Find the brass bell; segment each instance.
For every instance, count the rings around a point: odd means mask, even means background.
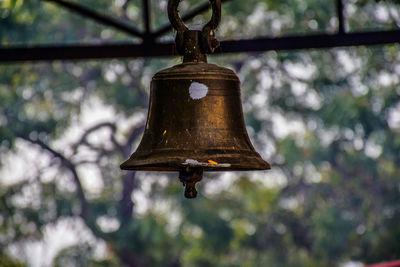
[[[179,171],[179,177],[185,186],[185,198],[195,198],[197,193],[194,186],[197,181],[201,180],[203,171],[261,170],[270,169],[270,165],[260,157],[253,147],[246,131],[242,110],[240,90],[240,82],[237,76],[232,70],[212,64],[207,63],[206,53],[211,53],[218,44],[212,33],[220,21],[220,0],[211,2],[213,9],[212,20],[200,31],[188,30],[179,17],[177,13],[178,0],[173,0],[168,3],[168,12],[171,23],[177,31],[176,45],[178,51],[183,57],[183,63],[161,71],[154,75],[151,82],[149,110],[145,130],[140,145],[128,160],[121,165],[121,169],[128,170],[171,171]]]

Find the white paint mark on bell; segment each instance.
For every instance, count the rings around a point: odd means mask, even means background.
[[[227,163],[222,163],[214,164],[206,162],[200,162],[196,160],[192,159],[186,159],[184,163],[182,163],[182,165],[194,167],[200,167],[198,166],[205,167],[231,167],[231,164]]]
[[[189,88],[189,93],[191,98],[195,100],[201,99],[202,98],[206,96],[208,92],[208,87],[205,85],[201,83],[196,82],[192,82]]]
[[[187,164],[200,164],[200,162],[196,160],[192,159],[186,159],[185,162]]]

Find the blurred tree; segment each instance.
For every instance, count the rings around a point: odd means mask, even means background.
[[[247,125],[252,139],[263,156],[273,164],[273,170],[265,173],[207,174],[200,186],[201,196],[194,200],[184,200],[176,174],[167,179],[165,174],[125,172],[119,171],[119,163],[131,154],[143,130],[150,78],[157,71],[180,61],[176,59],[148,59],[10,64],[0,66],[0,182],[0,263],[6,266],[18,266],[17,260],[32,266],[334,266],[351,261],[368,263],[400,258],[400,208],[400,160],[399,45],[349,48],[210,57],[210,61],[234,68],[240,77]],[[261,35],[279,35],[320,31],[334,32],[337,26],[334,5],[321,0],[287,0],[278,2],[267,0],[229,1],[223,7],[223,18],[218,34],[224,38],[249,38]],[[0,39],[2,44],[118,40],[132,39],[41,1],[5,0],[0,5]],[[347,1],[346,8],[348,29],[388,28],[398,25],[399,17],[397,1]],[[82,3],[101,12],[132,21],[140,27],[140,1],[88,1]],[[153,23],[156,27],[166,23],[166,1],[154,1]],[[182,10],[189,10],[197,1],[183,1]],[[194,20],[193,26],[202,25],[207,18],[207,14]],[[64,229],[59,238],[56,230],[60,228]],[[41,250],[46,259],[36,256]]]

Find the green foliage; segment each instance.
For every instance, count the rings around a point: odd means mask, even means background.
[[[25,266],[23,264],[16,261],[12,259],[6,255],[2,253],[1,255],[0,253],[0,266],[7,267],[21,267]]]

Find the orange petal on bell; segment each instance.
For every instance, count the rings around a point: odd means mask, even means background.
[[[164,130],[163,134],[161,135],[165,135],[167,131],[168,130]]]
[[[214,161],[210,160],[208,160],[209,163],[215,165],[219,164],[218,163]]]

